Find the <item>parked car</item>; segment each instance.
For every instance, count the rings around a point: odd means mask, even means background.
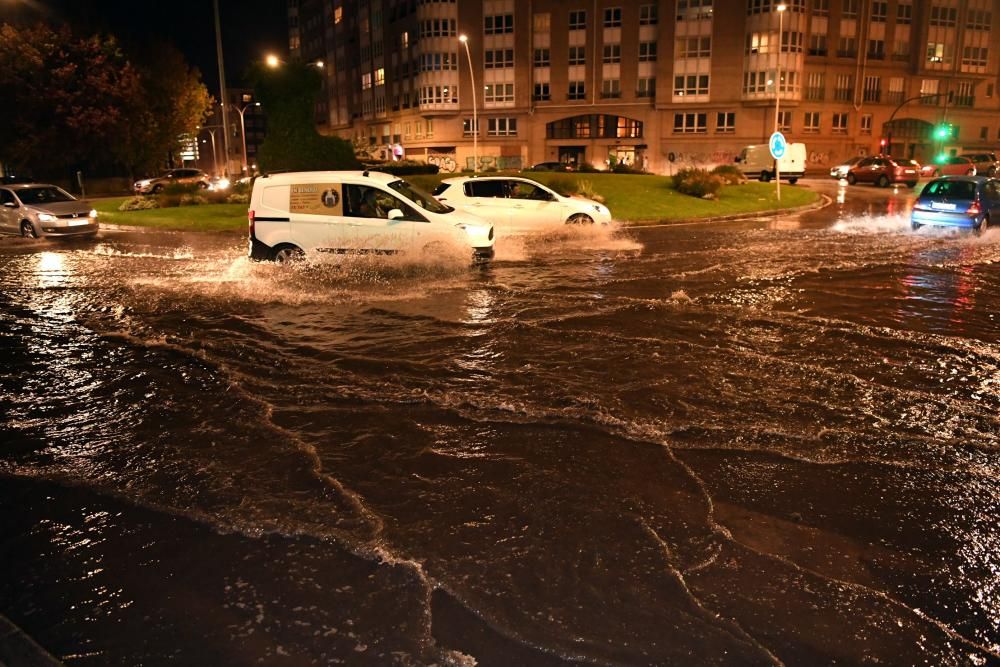
[[[472,213],[492,223],[500,234],[523,233],[562,225],[566,223],[577,224],[610,223],[612,218],[609,209],[596,201],[576,196],[569,197],[561,195],[544,185],[530,179],[514,177],[458,177],[443,180],[434,191],[439,200]]]
[[[791,184],[795,184],[799,178],[804,177],[806,160],[806,146],[802,143],[787,143],[784,155],[777,161],[771,156],[769,146],[765,144],[750,145],[743,148],[738,156],[733,160],[747,178],[755,178],[767,183],[775,177],[776,167],[780,172],[780,177]]]
[[[158,177],[138,181],[134,183],[133,189],[136,194],[158,194],[168,185],[174,184],[187,185],[194,185],[205,190],[210,187],[210,179],[204,172],[198,169],[186,168],[179,168],[166,171]]]
[[[872,156],[861,160],[848,170],[846,178],[849,184],[853,185],[857,183],[872,183],[880,187],[887,187],[893,183],[904,183],[909,187],[914,187],[917,183],[919,176],[920,166],[912,160],[887,156]]]
[[[532,171],[562,171],[571,172],[575,170],[574,166],[570,163],[551,161],[547,162],[542,162],[534,165],[529,169]]]
[[[1000,163],[995,153],[969,153],[958,156],[969,159],[975,166],[977,171],[977,175],[990,176],[995,176],[1000,175]]]
[[[0,231],[30,238],[49,237],[95,237],[99,229],[98,214],[89,202],[78,199],[54,185],[33,183],[0,186]]]
[[[967,228],[979,232],[992,225],[1000,225],[1000,180],[981,176],[954,176],[935,179],[926,185],[914,204],[911,214],[911,226],[915,230],[927,225]]]
[[[855,156],[835,166],[830,169],[830,176],[838,180],[846,178],[848,171],[855,165],[864,158],[860,156]]]
[[[950,157],[942,157],[922,166],[921,171],[921,176],[936,177],[948,175],[959,175],[974,176],[978,174],[974,163],[966,157],[956,156]]]
[[[284,262],[315,253],[393,253],[434,247],[443,242],[471,249],[474,259],[485,260],[493,257],[494,229],[486,221],[441,203],[428,194],[393,175],[371,171],[319,171],[283,173],[258,177],[253,182],[249,210],[249,254],[252,259]]]

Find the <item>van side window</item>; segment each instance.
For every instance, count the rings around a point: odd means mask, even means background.
[[[388,219],[388,212],[394,209],[400,209],[403,213],[403,220],[425,222],[425,218],[417,213],[413,208],[394,196],[378,188],[360,185],[346,184],[343,186],[344,198],[344,216],[351,217]]]

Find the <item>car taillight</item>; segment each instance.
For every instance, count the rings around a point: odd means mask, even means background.
[[[254,238],[255,235],[255,211],[249,208],[248,213],[249,235]]]
[[[978,216],[981,212],[981,208],[978,200],[973,202],[966,212],[967,216]]]

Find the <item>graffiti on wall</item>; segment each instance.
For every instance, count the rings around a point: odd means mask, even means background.
[[[440,172],[449,173],[455,173],[458,169],[458,165],[455,154],[435,154],[427,156],[427,163],[438,166]]]
[[[819,151],[811,151],[808,156],[807,164],[812,165],[825,165],[829,163],[831,159],[829,152]]]
[[[509,169],[514,170],[521,169],[523,164],[521,156],[479,156],[479,171],[483,171],[491,169],[500,170],[505,170]],[[475,158],[471,157],[466,157],[467,169],[473,170],[475,165]]]

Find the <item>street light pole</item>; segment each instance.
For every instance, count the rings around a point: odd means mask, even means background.
[[[469,67],[472,93],[473,113],[473,124],[474,162],[473,169],[474,173],[478,173],[479,162],[478,157],[478,132],[479,134],[477,107],[477,91],[470,50],[468,43],[468,37],[464,34],[459,37],[459,41],[464,45],[467,57]]]
[[[247,104],[241,107],[233,105],[233,108],[239,113],[240,119],[242,143],[242,149],[243,161],[242,168],[245,175],[249,176],[249,170],[244,115],[246,110],[252,106],[259,107],[261,103],[257,102],[252,104]]]
[[[898,105],[893,111],[889,119],[884,126],[888,126],[887,140],[886,145],[886,155],[892,155],[892,125],[895,115],[907,104],[914,101],[942,97],[944,94],[937,93],[935,94],[923,94],[911,97],[902,101]]]
[[[779,128],[780,106],[781,56],[782,51],[781,48],[783,28],[783,17],[787,6],[783,3],[776,6],[779,18],[779,26],[777,50],[777,60],[775,89],[776,93],[775,100],[775,108],[774,133],[777,133]],[[776,198],[779,203],[781,198],[780,189],[780,159],[776,157],[775,164]]]
[[[220,94],[220,101],[222,105],[222,118],[224,150],[225,154],[223,173],[224,176],[228,176],[229,166],[229,140],[226,86],[222,44],[221,35],[221,27],[219,15],[219,5],[218,0],[214,0],[214,13],[216,36],[216,47],[219,72]]]

